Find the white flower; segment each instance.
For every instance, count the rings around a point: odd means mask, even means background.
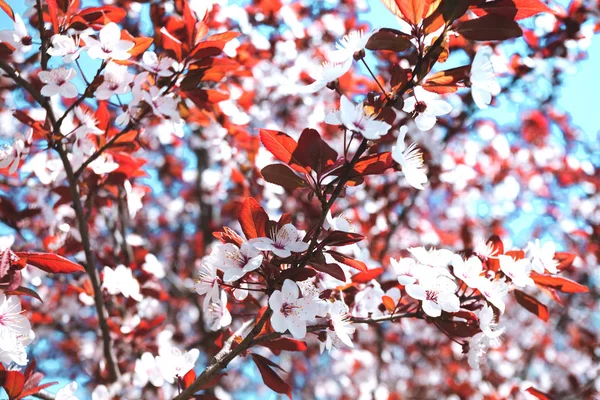
[[[163,57],[159,58],[155,52],[151,51],[146,51],[143,55],[142,59],[143,61],[143,68],[150,72],[157,74],[159,76],[166,77],[174,75],[174,68],[176,71],[179,67],[177,61],[169,57]]]
[[[418,265],[414,259],[410,258],[402,258],[398,260],[391,258],[390,257],[390,261],[395,273],[398,277],[398,281],[400,284],[405,286],[417,282],[418,277],[419,269],[423,267]]]
[[[161,387],[164,383],[164,379],[153,355],[148,352],[144,352],[140,359],[136,360],[133,380],[133,384],[137,387],[144,387],[149,382],[156,387]]]
[[[25,24],[20,15],[15,13],[14,16],[14,21],[13,30],[4,30],[0,31],[0,42],[4,42],[9,44],[22,53],[27,53],[32,47],[32,39],[28,32]]]
[[[305,337],[306,333],[306,324],[308,320],[314,319],[318,312],[317,304],[313,302],[311,298],[307,297],[300,298],[300,289],[293,281],[286,279],[283,284],[282,291],[275,290],[269,298],[269,305],[273,312],[271,319],[271,325],[276,332],[282,333],[288,330],[295,338],[300,339]]]
[[[75,39],[72,37],[67,35],[55,34],[51,40],[52,46],[48,48],[47,53],[52,56],[58,56],[62,57],[63,62],[70,63],[74,61],[78,58],[80,54],[83,49],[79,47],[80,38]]]
[[[156,278],[161,279],[166,276],[165,270],[163,265],[154,254],[148,253],[145,257],[142,267],[143,270],[155,276]]]
[[[387,122],[376,120],[371,116],[365,114],[362,103],[356,105],[349,100],[346,96],[342,95],[340,102],[340,110],[328,114],[325,118],[325,122],[332,125],[342,125],[351,131],[360,133],[364,137],[370,140],[375,140],[385,135],[391,127]]]
[[[247,273],[255,270],[261,266],[263,260],[263,256],[258,249],[255,248],[246,241],[239,248],[233,244],[229,243],[218,245],[213,251],[210,256],[211,259],[224,274],[222,279],[226,282],[230,282],[235,281],[241,278]]]
[[[227,295],[225,291],[221,291],[220,301],[211,303],[206,311],[204,315],[205,324],[209,330],[214,331],[220,330],[220,329],[230,325],[232,321],[232,317],[227,307]]]
[[[433,267],[438,268],[446,267],[452,261],[453,255],[451,251],[444,249],[439,249],[432,248],[429,250],[427,250],[423,247],[413,247],[407,249],[417,260],[421,264]],[[448,273],[447,276],[451,276]]]
[[[469,365],[474,369],[479,369],[480,364],[492,343],[490,338],[488,338],[482,331],[473,336],[469,342],[468,361]]]
[[[536,238],[535,242],[529,242],[526,250],[529,258],[531,259],[531,265],[534,271],[541,274],[544,274],[544,269],[553,274],[558,273],[558,262],[554,259],[556,248],[555,244],[551,241],[549,241],[540,246],[540,240]]]
[[[354,347],[350,336],[355,333],[355,328],[352,324],[349,314],[349,310],[346,304],[340,300],[336,300],[331,306],[329,311],[330,319],[337,337],[343,343],[349,347]]]
[[[372,281],[373,286],[369,286],[358,292],[355,298],[355,303],[353,311],[353,315],[360,317],[375,317],[383,315],[379,307],[382,302],[382,298],[385,294],[378,283],[376,281]]]
[[[151,106],[154,114],[159,117],[169,117],[174,123],[178,123],[181,121],[179,112],[177,108],[179,103],[179,101],[174,94],[166,94],[157,87],[152,85],[149,92],[144,90],[142,93],[142,99]]]
[[[480,328],[487,338],[493,339],[498,338],[504,332],[504,328],[497,329],[497,325],[494,321],[495,316],[494,313],[493,308],[484,303],[483,308],[479,311],[478,315]]]
[[[328,211],[323,227],[326,229],[331,229],[334,231],[348,232],[352,232],[355,230],[350,223],[350,220],[341,214],[336,217],[332,217],[331,211]]]
[[[68,384],[62,388],[57,392],[55,396],[55,400],[78,400],[78,396],[75,396],[75,392],[76,392],[78,387],[78,383],[74,381]]]
[[[88,36],[84,36],[84,39],[88,48],[88,54],[90,58],[106,60],[106,59],[121,60],[129,59],[131,55],[128,51],[134,47],[135,43],[127,40],[121,40],[121,30],[117,24],[113,22],[110,22],[101,29],[99,33],[99,40],[93,38]]]
[[[49,71],[40,71],[38,75],[41,81],[45,84],[42,88],[40,92],[43,96],[49,97],[57,95],[67,98],[72,98],[77,97],[78,93],[77,87],[70,80],[74,78],[77,74],[73,68],[59,67],[61,68],[56,68]]]
[[[498,254],[498,249],[493,246],[492,242],[486,242],[483,238],[479,237],[475,239],[475,244],[473,252],[478,256],[486,260],[490,258],[496,259]]]
[[[30,129],[27,136],[24,136],[19,133],[16,134],[13,143],[0,148],[0,169],[9,168],[9,174],[15,173],[21,161],[29,154],[32,141],[33,129]]]
[[[499,280],[495,280],[491,281],[483,276],[478,278],[475,284],[478,291],[479,290],[490,303],[500,310],[501,313],[504,313],[505,308],[505,304],[503,299],[508,292],[508,288],[507,284],[503,281]]]
[[[114,63],[109,63],[105,69],[103,77],[104,79],[102,83],[98,87],[95,93],[95,97],[99,100],[107,100],[113,95],[121,95],[131,92],[130,84],[133,80],[134,76],[127,71],[127,66]]]
[[[103,385],[99,385],[93,390],[92,395],[92,400],[111,400],[112,396],[111,398],[109,391],[107,387]]]
[[[353,31],[343,37],[339,43],[336,43],[336,50],[330,54],[329,58],[331,62],[342,64],[344,72],[347,72],[350,68],[354,59],[354,54],[364,49],[371,35],[371,34],[364,35],[362,31]]]
[[[483,265],[480,259],[475,256],[471,256],[468,260],[464,260],[461,255],[455,254],[452,257],[452,261],[453,271],[454,275],[461,280],[471,288],[475,288],[477,284],[478,279],[483,272]]]
[[[124,297],[131,298],[137,301],[141,301],[142,299],[139,283],[133,275],[132,270],[124,265],[118,265],[114,270],[108,267],[103,268],[103,283],[102,287],[107,290],[108,293],[114,295],[121,293]]]
[[[392,158],[401,165],[402,171],[409,185],[417,189],[424,190],[423,184],[428,181],[427,175],[425,171],[422,153],[416,146],[416,142],[414,142],[406,148],[404,141],[408,129],[406,126],[402,126],[396,143],[392,150]]]
[[[341,64],[336,64],[328,62],[324,62],[318,67],[311,71],[309,74],[315,81],[309,85],[301,88],[298,90],[302,93],[314,93],[324,88],[329,83],[336,80],[340,77],[345,74],[344,66]]]
[[[26,336],[19,334],[13,330],[0,327],[0,362],[6,365],[13,363],[23,366],[28,364],[28,360],[26,350],[26,346],[33,341],[35,334],[30,330]]]
[[[252,239],[248,242],[257,249],[265,251],[272,251],[277,257],[284,258],[290,257],[292,252],[303,252],[307,250],[309,246],[309,244],[300,240],[298,230],[291,224],[287,224],[276,230],[271,233],[271,238],[260,238]]]
[[[446,276],[433,273],[428,273],[429,277],[422,277],[417,284],[410,284],[405,287],[406,292],[413,298],[422,301],[422,307],[424,312],[431,317],[440,317],[442,310],[451,313],[460,311],[460,300],[456,295],[457,285]]]
[[[173,347],[169,348],[161,347],[159,350],[159,356],[156,357],[156,362],[166,382],[173,384],[178,377],[182,378],[192,369],[193,369],[200,353],[198,349],[195,348],[183,353],[177,348]]]
[[[441,99],[441,96],[433,92],[429,92],[421,87],[418,86],[413,89],[413,96],[405,100],[403,110],[408,113],[416,113],[415,122],[418,128],[423,131],[431,129],[435,124],[438,116],[448,114],[452,109],[451,105],[445,101]]]
[[[79,121],[79,125],[77,127],[73,132],[77,137],[78,139],[82,139],[89,134],[100,135],[105,132],[96,126],[99,124],[93,111],[84,109],[78,106],[74,110],[75,115]]]
[[[119,166],[119,164],[115,162],[111,154],[106,153],[102,153],[100,156],[90,163],[88,164],[88,168],[92,169],[94,173],[100,176],[104,175],[116,170]]]
[[[496,79],[492,63],[490,58],[494,51],[488,46],[483,46],[478,49],[471,66],[471,72],[470,76],[472,97],[476,105],[481,109],[487,108],[491,101],[493,95],[498,95],[502,89]]]
[[[518,287],[535,286],[534,280],[530,277],[531,267],[529,260],[525,259],[516,260],[507,255],[499,255],[498,257],[500,264],[500,269],[511,279],[513,284]]]
[[[209,306],[211,302],[218,302],[220,297],[219,292],[219,279],[216,270],[216,265],[210,257],[206,257],[204,260],[200,261],[200,267],[199,276],[195,283],[195,290],[200,295],[206,295],[203,304],[204,311],[208,310]]]

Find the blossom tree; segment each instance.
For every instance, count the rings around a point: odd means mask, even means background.
[[[564,6],[539,0],[410,0],[299,2],[272,0],[229,2],[178,0],[173,2],[117,0],[100,4],[74,0],[37,0],[23,5],[0,0],[0,7],[12,25],[0,32],[0,114],[3,142],[0,157],[0,384],[9,399],[236,398],[265,390],[293,398],[591,398],[600,391],[598,340],[599,175],[598,143],[576,127],[557,103],[556,87],[567,81],[600,25],[598,2],[575,0]],[[379,7],[391,26],[375,26],[367,6]]]

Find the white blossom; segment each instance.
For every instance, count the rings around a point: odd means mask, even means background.
[[[263,256],[260,251],[245,241],[240,247],[230,243],[220,244],[214,249],[210,256],[210,262],[215,263],[224,274],[222,279],[226,282],[232,282],[241,278],[247,273],[255,270],[261,266],[263,260]]]
[[[127,71],[127,66],[110,62],[106,67],[103,76],[104,80],[98,87],[95,93],[95,97],[99,100],[106,100],[115,95],[122,95],[130,92],[131,90],[130,84],[133,80],[133,75]]]
[[[531,265],[533,270],[538,273],[543,274],[545,270],[553,274],[558,273],[558,261],[554,259],[556,247],[553,241],[549,241],[541,245],[539,239],[537,239],[533,242],[529,242],[526,249],[528,257],[531,259]]]
[[[164,383],[164,379],[153,355],[148,352],[142,354],[140,359],[136,360],[133,378],[133,384],[138,387],[144,387],[149,382],[156,387],[161,387]]]
[[[332,125],[342,125],[348,130],[359,133],[364,137],[370,140],[375,140],[385,135],[392,126],[383,121],[376,120],[373,116],[365,114],[364,108],[362,103],[356,105],[342,94],[340,101],[340,110],[332,112],[326,115],[325,122]]]
[[[405,289],[408,295],[415,299],[422,301],[422,308],[425,313],[432,317],[440,317],[442,310],[450,313],[458,312],[460,308],[460,303],[459,299],[456,295],[457,285],[451,279],[444,275],[438,275],[434,272],[429,272],[427,275],[420,278],[418,284],[412,284],[406,285]]]
[[[290,257],[292,252],[303,252],[307,250],[309,246],[309,244],[300,240],[299,234],[296,228],[291,224],[286,224],[279,229],[275,229],[271,233],[271,237],[267,237],[251,239],[249,243],[257,249],[265,251],[270,251],[280,258],[285,258]]]
[[[43,96],[50,97],[57,95],[67,98],[73,98],[78,96],[78,90],[74,83],[70,82],[77,74],[73,68],[59,67],[61,68],[56,68],[49,71],[40,71],[38,75],[41,81],[45,84],[42,88],[40,92]]]
[[[423,184],[428,181],[427,175],[425,171],[422,153],[415,142],[406,147],[404,140],[408,129],[406,126],[402,126],[396,143],[392,150],[392,157],[396,162],[400,164],[403,173],[409,185],[417,189],[424,190]]]
[[[55,34],[51,39],[52,46],[48,48],[47,53],[52,56],[57,56],[62,57],[63,62],[67,63],[72,63],[78,58],[80,54],[83,49],[79,46],[80,38],[75,39],[71,36],[58,34]]]
[[[467,286],[471,288],[475,288],[477,284],[478,279],[483,272],[483,265],[480,259],[476,256],[472,256],[465,260],[459,254],[454,254],[452,257],[453,272],[455,276],[464,282]]]
[[[476,105],[481,109],[487,108],[492,99],[492,95],[498,95],[502,89],[496,79],[492,63],[490,58],[494,51],[488,46],[483,46],[478,49],[471,66],[470,78],[471,84],[471,94]]]
[[[101,29],[99,33],[99,40],[85,35],[84,40],[88,48],[87,52],[90,58],[95,59],[100,59],[104,60],[108,59],[119,60],[127,60],[132,56],[128,51],[132,49],[135,45],[134,42],[127,40],[121,40],[121,30],[117,24],[113,22],[110,22]]]
[[[363,34],[363,30],[359,31],[353,31],[343,37],[336,45],[336,50],[330,54],[329,58],[331,62],[342,64],[344,72],[346,72],[350,69],[356,53],[364,49],[371,35],[372,34]]]
[[[311,298],[307,297],[300,297],[300,289],[293,281],[286,279],[283,284],[281,291],[277,290],[273,292],[269,298],[269,305],[273,312],[271,319],[271,324],[274,330],[282,333],[288,330],[295,338],[300,339],[305,337],[306,333],[306,325],[308,320],[314,319],[318,312],[317,304],[313,302]]]
[[[198,349],[192,349],[184,353],[183,353],[176,347],[167,348],[162,346],[159,350],[159,356],[156,357],[156,362],[164,380],[172,384],[176,381],[177,378],[182,378],[192,369],[193,369],[200,353]]]
[[[131,298],[137,301],[142,301],[142,296],[140,292],[140,285],[136,278],[134,277],[131,269],[122,264],[113,269],[106,266],[103,270],[103,283],[102,287],[107,290],[108,293],[114,295],[121,293],[124,297]]]
[[[528,286],[535,286],[534,280],[530,277],[531,267],[531,263],[526,259],[522,259],[516,260],[510,256],[506,255],[499,255],[498,257],[500,265],[500,269],[509,277],[514,285],[521,288]]]
[[[413,96],[405,100],[404,103],[403,111],[415,114],[415,122],[418,128],[423,131],[427,131],[434,127],[438,116],[448,114],[452,109],[451,105],[445,101],[441,99],[441,96],[435,93],[427,91],[420,86],[418,86],[413,89]]]
[[[336,80],[340,77],[346,72],[344,69],[344,65],[328,62],[324,62],[319,66],[308,73],[314,80],[314,82],[307,86],[301,87],[298,92],[305,93],[314,93],[324,88],[329,83]]]

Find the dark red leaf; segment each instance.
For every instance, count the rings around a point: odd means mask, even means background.
[[[58,12],[58,8],[57,1],[55,0],[46,0],[46,3],[48,7],[48,12],[51,20],[53,31],[54,35],[55,34],[59,33]]]
[[[283,187],[284,189],[292,190],[306,186],[308,185],[305,180],[294,173],[290,168],[283,164],[272,164],[266,166],[261,170],[261,174],[266,181]]]
[[[471,66],[463,66],[436,73],[427,78],[425,83],[421,86],[431,92],[440,93],[438,94],[452,93],[457,91],[459,87],[465,87],[464,82],[470,71]]]
[[[469,9],[477,15],[482,16],[488,14],[494,14],[503,16],[515,20],[519,20],[531,17],[543,12],[554,14],[554,11],[545,4],[539,0],[499,0],[480,4]]]
[[[250,197],[243,203],[238,216],[238,220],[247,239],[251,239],[259,237],[266,237],[266,225],[269,218],[265,211],[255,199]]]
[[[367,266],[363,262],[349,257],[341,253],[331,250],[326,251],[337,261],[356,269],[362,272],[366,272],[368,270]]]
[[[87,23],[92,24],[100,24],[105,25],[111,22],[117,23],[126,17],[127,13],[126,9],[120,7],[110,6],[104,6],[102,7],[92,7],[86,8],[78,12],[77,16],[83,18]]]
[[[553,399],[550,395],[539,390],[534,388],[535,387],[530,387],[525,391],[527,392],[540,400],[553,400]]]
[[[535,282],[537,284],[553,288],[564,293],[582,293],[589,292],[589,289],[585,286],[563,277],[547,275],[533,275],[532,273],[532,278]]]
[[[314,277],[318,273],[314,269],[308,268],[293,268],[285,270],[281,273],[281,280],[289,279],[293,281],[298,282]]]
[[[495,14],[490,14],[479,18],[463,22],[458,27],[456,31],[469,40],[484,41],[505,40],[522,36],[523,32],[519,25],[514,20]]]
[[[282,337],[283,338],[278,338],[271,341],[259,344],[270,349],[275,355],[279,355],[283,351],[303,351],[307,350],[307,344],[303,341],[290,338]]]
[[[299,139],[297,147],[292,156],[305,168],[310,171],[313,170],[319,174],[332,166],[336,161],[338,156],[337,152],[330,147],[321,137],[321,136],[316,130],[307,128],[303,130]]]
[[[52,273],[63,273],[84,272],[85,270],[82,266],[71,261],[59,255],[49,253],[29,252],[14,252],[20,258],[25,258],[28,265],[34,266],[44,271]]]
[[[290,400],[292,399],[292,390],[291,386],[282,380],[279,376],[271,367],[276,367],[280,369],[280,367],[264,357],[254,353],[251,354],[253,360],[258,368],[261,374],[264,383],[270,388],[277,393],[286,394]]]
[[[519,290],[515,290],[514,292],[517,302],[524,308],[537,316],[544,321],[548,321],[549,317],[548,307],[546,306],[533,297]]]
[[[565,252],[556,252],[554,258],[554,259],[558,261],[560,263],[556,266],[558,270],[563,271],[569,269],[572,265],[576,257],[576,254]]]
[[[41,298],[38,293],[33,290],[26,287],[20,286],[15,289],[10,291],[6,291],[6,295],[28,296],[29,296],[33,297],[37,299],[41,302],[44,302]]]
[[[267,150],[273,154],[276,158],[290,166],[294,170],[301,173],[308,173],[309,171],[294,157],[294,153],[299,144],[296,141],[288,135],[282,132],[272,130],[260,129],[260,140]]]
[[[365,47],[370,50],[387,50],[395,52],[403,52],[413,47],[410,36],[398,30],[389,28],[382,28],[371,35]]]
[[[356,233],[339,231],[333,231],[328,234],[322,241],[322,245],[333,246],[344,246],[356,243],[362,241],[364,238],[364,236]]]
[[[316,261],[309,261],[309,263],[312,267],[319,271],[327,274],[340,281],[345,282],[346,278],[345,274],[343,270],[339,265],[332,263],[328,263]]]

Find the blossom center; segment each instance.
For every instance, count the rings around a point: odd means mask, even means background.
[[[298,313],[295,310],[298,308],[300,308],[296,305],[291,303],[283,303],[281,307],[280,311],[285,317],[289,317],[290,315]]]
[[[427,108],[427,104],[426,103],[421,101],[417,101],[415,105],[415,110],[416,112],[421,113],[425,112]]]
[[[436,291],[430,290],[426,290],[426,299],[435,302],[437,302],[438,296],[438,292]]]

